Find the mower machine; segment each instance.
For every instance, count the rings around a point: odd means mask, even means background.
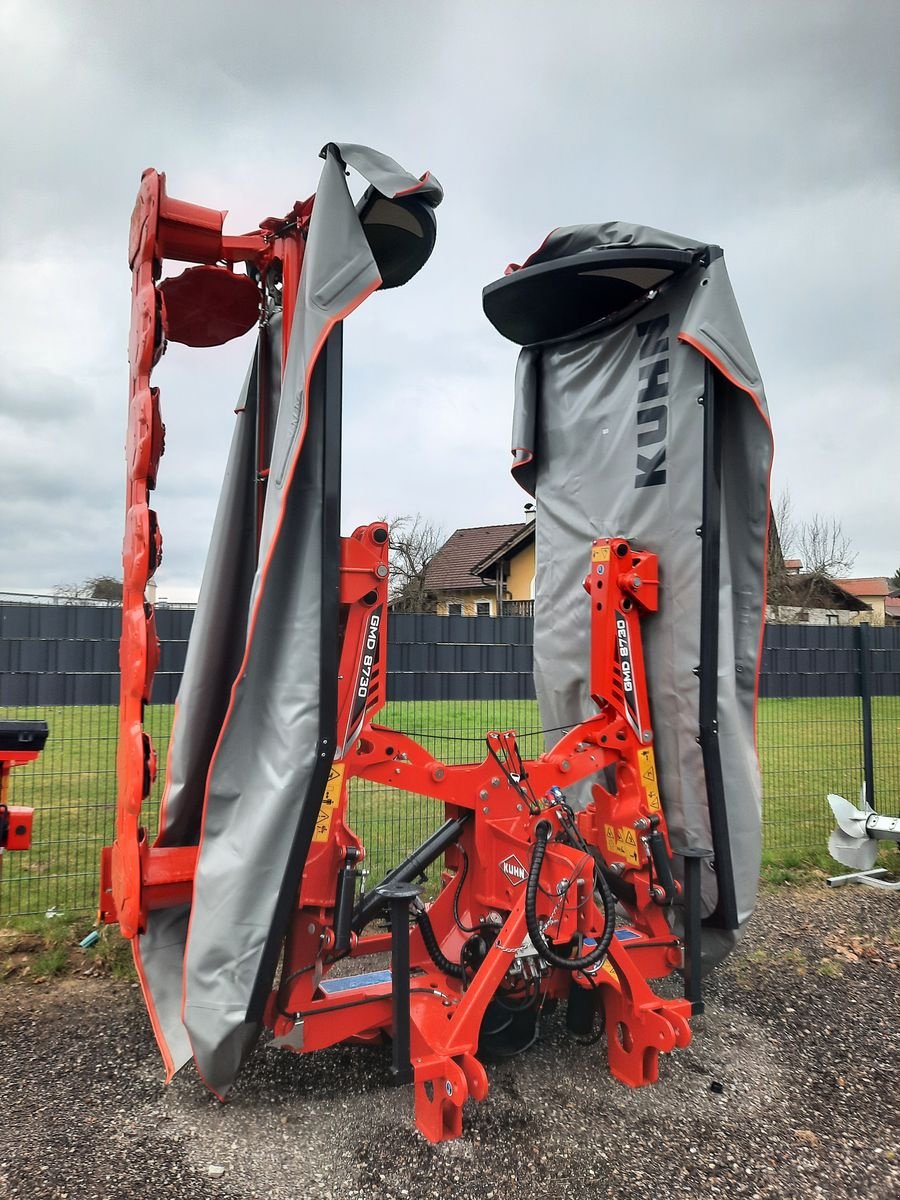
[[[373,292],[404,284],[426,263],[434,243],[441,188],[366,147],[328,144],[318,193],[241,237],[223,235],[223,213],[171,199],[161,174],[145,171],[132,221],[129,261],[133,274],[118,809],[115,843],[103,852],[101,915],[132,939],[144,994],[169,1076],[193,1056],[206,1085],[224,1098],[261,1030],[271,1031],[270,1047],[304,1053],[341,1043],[390,1046],[392,1077],[414,1084],[417,1128],[433,1143],[460,1135],[464,1101],[485,1099],[489,1082],[482,1060],[523,1050],[537,1038],[541,1016],[562,1001],[572,1036],[591,1043],[605,1031],[610,1071],[635,1088],[657,1080],[659,1056],[690,1043],[689,1017],[700,1010],[701,919],[711,851],[708,835],[673,847],[656,764],[642,633],[669,599],[660,584],[657,553],[625,536],[585,533],[579,556],[581,588],[568,614],[586,631],[588,651],[579,665],[591,705],[543,755],[524,760],[514,731],[487,731],[482,762],[448,766],[415,740],[376,722],[386,700],[389,528],[378,521],[339,536],[342,321]],[[164,446],[160,399],[150,373],[170,341],[210,347],[255,327],[258,347],[236,411],[236,429],[175,714],[157,837],[152,841],[140,818],[157,774],[156,753],[142,722],[160,655],[154,613],[144,591],[162,557],[160,526],[149,504]],[[348,820],[349,789],[363,780],[429,799],[437,806],[436,832],[374,885],[364,889],[366,849]],[[660,996],[650,982],[683,970],[685,994]],[[349,197],[348,167],[370,184],[358,203]],[[176,278],[161,279],[164,259],[194,264]],[[348,975],[346,961],[378,956],[381,961]]]

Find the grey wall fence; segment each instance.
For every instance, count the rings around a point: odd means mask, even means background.
[[[397,701],[532,700],[532,617],[446,617],[400,614],[390,617],[388,698]],[[120,613],[118,607],[74,604],[0,603],[0,707],[116,704],[118,696],[117,656]],[[900,696],[900,627],[768,625],[765,634],[760,691],[761,698],[815,698],[860,696],[867,686],[873,696]],[[194,610],[159,607],[155,617],[162,646],[160,666],[154,681],[153,703],[174,703],[183,668]]]
[[[34,842],[29,853],[4,855],[0,883],[0,915],[4,918],[49,912],[89,914],[96,904],[99,851],[112,838],[115,811],[119,608],[95,604],[3,602],[0,597],[0,717],[44,718],[50,726],[50,739],[38,762],[13,771],[10,800],[35,807]],[[863,783],[881,811],[896,812],[900,804],[900,627],[882,629],[769,625],[765,634],[757,728],[764,787],[764,844],[772,863],[822,859],[832,821],[825,797],[830,790],[855,799]],[[483,756],[485,730],[516,728],[526,758],[540,753],[545,743],[531,676],[533,620],[526,616],[447,618],[428,615],[395,615],[389,622],[388,705],[381,717],[388,726],[412,734],[444,762],[478,762]],[[350,787],[351,821],[366,844],[373,873],[390,866],[420,843],[441,819],[435,803],[361,780]],[[145,722],[159,754],[160,773],[142,817],[152,831],[156,821],[174,701],[184,664],[193,610],[166,606],[156,609],[162,656]]]

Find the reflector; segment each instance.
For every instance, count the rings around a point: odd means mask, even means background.
[[[168,340],[194,347],[207,347],[222,344],[244,334],[256,325],[259,315],[259,291],[255,282],[245,275],[239,275],[224,267],[212,266],[197,266],[186,270],[180,275],[163,281],[160,286],[164,299],[164,328]]]

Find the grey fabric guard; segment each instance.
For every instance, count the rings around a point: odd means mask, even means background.
[[[720,375],[717,390],[722,428],[722,524],[720,554],[718,696],[719,740],[740,923],[746,922],[755,905],[761,849],[761,786],[754,735],[755,688],[762,628],[771,436],[761,381],[721,257],[688,271],[622,324],[577,338],[522,350],[517,368],[513,444],[515,478],[536,498],[535,681],[543,721],[550,728],[575,722],[594,711],[588,690],[589,610],[582,582],[589,568],[591,538],[620,535],[660,556],[660,612],[642,622],[660,788],[673,844],[712,848],[703,759],[698,745],[700,622],[702,475],[704,356],[678,335],[690,336],[739,386]],[[704,244],[657,231],[621,223],[556,230],[528,264],[607,245],[701,248]],[[639,394],[651,369],[665,359],[656,378],[668,386],[665,482],[638,487]],[[708,962],[722,958],[738,939],[735,932],[704,928],[704,958]],[[703,872],[703,908],[706,915],[716,909],[717,887],[713,870]]]
[[[200,844],[191,908],[152,914],[140,950],[146,999],[170,1075],[193,1053],[206,1085],[222,1097],[230,1088],[260,1029],[246,1018],[304,801],[320,803],[307,795],[317,753],[321,611],[321,414],[308,411],[306,387],[329,330],[379,286],[380,278],[347,187],[343,162],[350,159],[363,175],[387,178],[407,192],[421,190],[427,203],[438,204],[442,192],[434,179],[423,186],[390,160],[363,147],[344,148],[329,143],[311,220],[275,429],[257,570],[252,571],[255,465],[252,373],[245,391],[178,701],[159,845]]]
[[[256,417],[259,402],[257,360],[255,355],[236,409],[236,422],[180,686],[166,770],[166,785],[157,846],[198,845],[207,774],[245,647],[248,608],[255,572]],[[133,942],[137,964],[169,1078],[192,1057],[190,1042],[181,1018],[183,961],[190,905],[149,912],[146,934]],[[266,334],[270,352],[268,428],[274,428],[280,390],[281,316],[276,313]]]

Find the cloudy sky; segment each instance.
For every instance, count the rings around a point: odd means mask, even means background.
[[[525,496],[508,478],[514,349],[493,331],[480,311],[480,288],[530,252],[553,226],[620,218],[723,244],[731,278],[764,379],[776,434],[775,489],[789,487],[797,516],[838,516],[858,553],[855,573],[891,574],[900,564],[900,396],[898,390],[900,223],[897,143],[900,13],[896,0],[767,0],[741,4],[724,0],[364,2],[201,0],[0,0],[2,170],[0,178],[0,589],[29,591],[120,570],[129,275],[125,259],[129,216],[143,167],[166,170],[170,195],[230,210],[225,231],[238,233],[314,191],[326,140],[363,142],[384,150],[417,174],[430,168],[444,184],[437,248],[427,268],[406,289],[376,296],[346,324],[344,525],[418,511],[444,528],[520,520]],[[212,351],[172,346],[156,373],[169,437],[156,498],[165,541],[160,594],[190,599],[197,589],[233,419],[232,406],[251,348],[246,339]]]

